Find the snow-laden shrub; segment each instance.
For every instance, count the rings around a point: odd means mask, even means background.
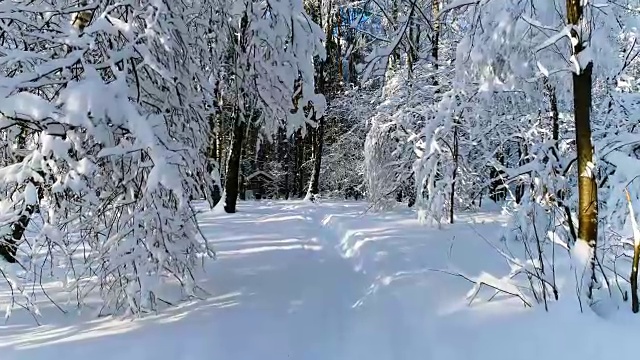
[[[19,130],[21,137],[11,155],[3,158],[1,185],[4,196],[0,215],[5,257],[11,261],[14,244],[18,249],[14,259],[26,269],[23,280],[38,283],[47,272],[60,277],[81,303],[89,293],[98,290],[104,311],[125,310],[135,313],[154,309],[159,301],[158,286],[169,277],[177,281],[187,295],[193,295],[196,287],[194,280],[196,259],[202,254],[212,253],[199,235],[194,211],[189,204],[190,197],[206,195],[209,180],[203,154],[208,142],[209,131],[205,107],[208,85],[199,81],[208,75],[194,72],[196,61],[189,48],[195,44],[184,16],[198,4],[157,1],[105,1],[75,6],[56,0],[14,1],[0,7],[0,19],[5,25],[0,62],[0,108],[3,138]],[[24,226],[37,232],[24,241]]]

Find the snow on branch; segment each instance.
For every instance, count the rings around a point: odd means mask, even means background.
[[[68,8],[56,1],[17,1],[10,10],[0,5],[0,20],[5,21],[3,40],[0,44],[0,64],[4,76],[0,78],[0,130],[4,139],[10,139],[10,151],[2,153],[0,191],[4,195],[0,214],[0,246],[4,259],[26,269],[23,275],[9,279],[12,289],[21,289],[28,282],[40,283],[40,267],[53,267],[81,306],[86,297],[97,293],[103,301],[101,313],[126,312],[135,314],[156,309],[159,303],[171,303],[159,291],[167,277],[172,277],[182,286],[183,296],[194,296],[198,288],[195,282],[197,260],[212,253],[199,231],[190,199],[207,196],[210,179],[203,156],[209,143],[210,125],[207,118],[208,85],[198,81],[210,78],[209,69],[201,64],[214,59],[201,57],[208,46],[200,40],[199,28],[188,24],[185,11],[205,4],[150,1],[120,3],[110,0],[79,8]],[[81,18],[84,25],[78,26],[75,18]]]

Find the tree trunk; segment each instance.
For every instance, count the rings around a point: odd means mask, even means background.
[[[557,98],[554,86],[553,88],[547,81],[550,104],[552,119],[552,135],[555,145],[554,147],[557,149],[557,142],[559,139],[559,114]]]
[[[17,249],[26,229],[30,222],[32,215],[38,210],[38,206],[30,204],[25,206],[20,216],[11,226],[11,235],[5,235],[0,241],[0,254],[8,263],[16,263]],[[16,140],[19,149],[24,149],[26,140],[25,131],[24,128],[17,137]],[[43,188],[31,180],[32,184],[37,188],[38,202],[42,201],[43,195]],[[43,179],[46,175],[41,170],[37,172]],[[23,161],[23,157],[19,156],[17,160],[19,161]]]
[[[225,184],[225,204],[224,208],[227,213],[235,213],[239,187],[240,163],[241,159],[243,139],[245,134],[246,126],[245,122],[240,119],[239,115],[236,115],[236,118],[234,126],[232,144],[227,166],[227,174]]]
[[[415,24],[414,26],[413,19],[414,7],[412,7],[409,13],[408,21],[410,22],[408,33],[408,44],[407,59],[408,77],[410,80],[413,76],[413,70],[415,62],[417,59],[417,55],[416,46],[414,42]]]
[[[595,164],[593,164],[593,148],[591,140],[590,111],[592,100],[592,71],[593,65],[590,61],[579,72],[573,74],[574,116],[576,137],[578,172],[578,193],[579,197],[578,212],[578,241],[583,241],[587,243],[592,252],[590,261],[591,277],[587,293],[588,297],[592,299],[592,292],[595,281],[595,254],[597,242],[597,220],[598,212],[597,185],[595,177]],[[580,0],[566,0],[568,23],[575,26],[570,33],[573,46],[572,55],[580,59],[580,54],[585,48],[584,44],[585,40],[575,29],[582,26],[579,22],[583,21],[583,7]]]
[[[319,180],[321,168],[322,155],[324,140],[324,115],[317,119],[317,128],[312,132],[313,136],[311,144],[313,156],[313,169],[307,193],[307,198],[314,200],[319,191]],[[320,60],[316,80],[317,93],[325,94],[325,69],[329,59]],[[328,56],[330,55],[330,49],[329,44],[333,42],[332,35],[332,20],[329,13],[327,16],[327,23],[325,24],[325,34],[326,38],[325,45],[325,50]],[[331,9],[332,5],[331,1],[329,1],[329,9]]]
[[[36,206],[32,205],[27,205],[23,211],[22,215],[18,219],[18,220],[11,225],[11,236],[5,236],[0,244],[0,254],[7,262],[12,263],[16,262],[18,243],[22,238],[27,227],[30,222],[31,217],[36,210]]]
[[[279,163],[282,164],[282,171],[284,175],[284,178],[279,186],[279,194],[277,195],[284,197],[285,199],[289,199],[290,193],[290,157],[289,153],[291,149],[290,144],[287,137],[284,129],[280,129],[278,135],[278,144],[276,148],[278,160]]]
[[[560,126],[559,121],[559,114],[557,96],[555,87],[550,84],[548,78],[544,78],[544,85],[549,97],[552,126],[552,139],[554,143],[552,150],[552,155],[555,156],[555,161],[560,160],[558,147],[559,135],[559,130]],[[563,190],[559,190],[556,194],[556,200],[563,209],[567,220],[569,231],[574,242],[577,240],[577,234],[573,220],[570,207],[565,203],[565,194]],[[556,170],[560,171],[561,169]]]
[[[494,202],[502,201],[506,199],[506,194],[504,178],[504,174],[502,170],[499,170],[494,167],[492,167],[490,171],[490,175],[489,196]],[[503,149],[499,149],[496,155],[496,159],[501,165],[505,165],[505,160],[504,156]]]
[[[392,26],[399,23],[398,22],[399,9],[398,2],[400,0],[393,0],[391,14],[393,22]],[[389,64],[392,69],[396,69],[399,64],[400,56],[399,52],[395,49],[394,49],[390,57],[390,64]]]
[[[218,135],[215,131],[215,125],[216,121],[214,116],[210,114],[210,125],[212,130],[209,149],[208,153],[207,166],[207,172],[210,174],[215,171],[219,174],[220,168],[220,159],[218,156],[220,144],[218,140],[219,139]],[[210,194],[211,192],[213,206],[219,202],[221,198],[221,184],[217,181],[215,181],[212,188]]]
[[[336,47],[337,45],[336,54],[337,54],[336,59],[339,75],[339,81],[345,81],[344,71],[343,67],[342,46],[341,40],[342,36],[342,20],[341,16],[340,9],[337,9],[335,16],[335,25],[336,23],[338,41],[336,41]]]
[[[638,285],[637,281],[638,275],[638,265],[640,258],[640,246],[636,243],[634,246],[634,252],[633,256],[632,269],[630,277],[631,286],[632,304],[632,313],[639,313],[640,307],[638,297],[638,291],[637,289]]]
[[[454,165],[452,173],[452,177],[449,210],[449,219],[451,224],[455,223],[454,222],[454,209],[455,191],[455,187],[459,160],[458,159],[459,154],[458,133],[458,125],[456,120],[454,126],[453,141],[453,159]]]
[[[630,219],[634,237],[634,250],[632,264],[632,268],[630,276],[631,296],[632,312],[637,313],[640,309],[640,305],[638,295],[638,285],[637,281],[638,275],[638,266],[640,259],[640,230],[636,221],[631,199],[629,191],[625,189],[625,194],[627,199]]]
[[[519,158],[518,165],[523,166],[528,162],[527,158],[528,154],[528,149],[526,143],[521,144],[519,141],[518,146],[518,150]],[[515,188],[515,203],[520,204],[524,196],[526,188],[526,184],[522,181],[518,181]]]
[[[432,0],[432,10],[433,24],[432,47],[431,54],[433,59],[433,63],[434,69],[438,70],[438,61],[439,55],[438,51],[439,45],[440,23],[437,19],[440,10],[439,7],[439,0]],[[434,75],[433,85],[437,87],[438,86],[437,75]],[[437,88],[435,92],[440,92]]]
[[[301,132],[303,131],[299,130],[296,134],[296,155],[295,194],[299,197],[303,197],[304,189],[304,167],[305,142]]]
[[[220,116],[218,122],[217,146],[217,155],[218,163],[220,168],[219,171],[221,175],[226,173],[226,160],[224,156],[225,145],[224,142],[224,133],[225,129],[223,120],[224,116]]]
[[[311,179],[309,186],[309,195],[310,193],[313,199],[319,192],[319,180],[321,168],[322,155],[324,140],[324,116],[318,120],[318,126],[316,130],[313,143],[314,149],[313,151],[314,155],[314,164],[313,171]]]

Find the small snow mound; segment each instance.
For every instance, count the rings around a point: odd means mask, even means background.
[[[593,256],[593,250],[586,240],[578,240],[574,245],[571,250],[571,255],[572,263],[577,275],[584,280],[590,281],[591,277],[591,260]]]
[[[214,207],[211,211],[212,214],[217,214],[215,215],[221,214],[225,214],[226,212],[224,208],[226,203],[226,192],[223,192],[219,201]]]

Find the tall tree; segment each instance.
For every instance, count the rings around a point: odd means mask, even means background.
[[[338,10],[333,8],[333,0],[320,0],[316,5],[313,11],[315,19],[324,29],[325,59],[319,59],[317,63],[316,88],[319,93],[328,96],[326,82],[331,71],[336,71],[338,75],[342,72],[335,67],[329,66],[334,62],[340,62],[338,66],[341,70],[341,60],[340,48],[334,38],[333,33],[334,28],[340,28],[341,23],[335,24],[334,19],[341,20],[334,14]],[[313,164],[311,176],[308,187],[306,198],[313,201],[319,193],[320,176],[322,163],[324,140],[325,116],[321,115],[313,114],[313,118],[317,123],[316,127],[312,131],[312,154]],[[335,78],[335,73],[331,78]]]
[[[323,61],[325,54],[321,42],[324,37],[322,30],[306,13],[301,0],[291,1],[278,0],[267,3],[251,0],[232,8],[229,17],[228,28],[231,36],[238,39],[232,47],[230,70],[230,97],[235,104],[233,122],[233,137],[225,181],[225,211],[235,213],[241,170],[240,166],[242,154],[233,151],[243,148],[244,133],[252,128],[257,128],[264,137],[271,140],[275,138],[280,128],[284,128],[288,136],[311,121],[312,116],[319,118],[323,116],[325,105],[324,97],[315,92],[314,71],[314,56]],[[298,104],[293,104],[292,99],[299,97]]]
[[[573,81],[573,98],[576,146],[578,169],[578,219],[579,223],[578,230],[578,240],[588,245],[590,251],[588,269],[587,275],[589,278],[587,287],[587,296],[591,298],[595,279],[596,251],[598,232],[598,187],[596,181],[596,168],[593,149],[590,112],[592,104],[592,76],[593,64],[590,58],[584,56],[586,50],[589,45],[589,36],[586,32],[591,25],[585,15],[583,2],[577,0],[566,0],[567,21],[570,26],[569,35],[572,45],[571,54],[575,67],[572,77]]]

